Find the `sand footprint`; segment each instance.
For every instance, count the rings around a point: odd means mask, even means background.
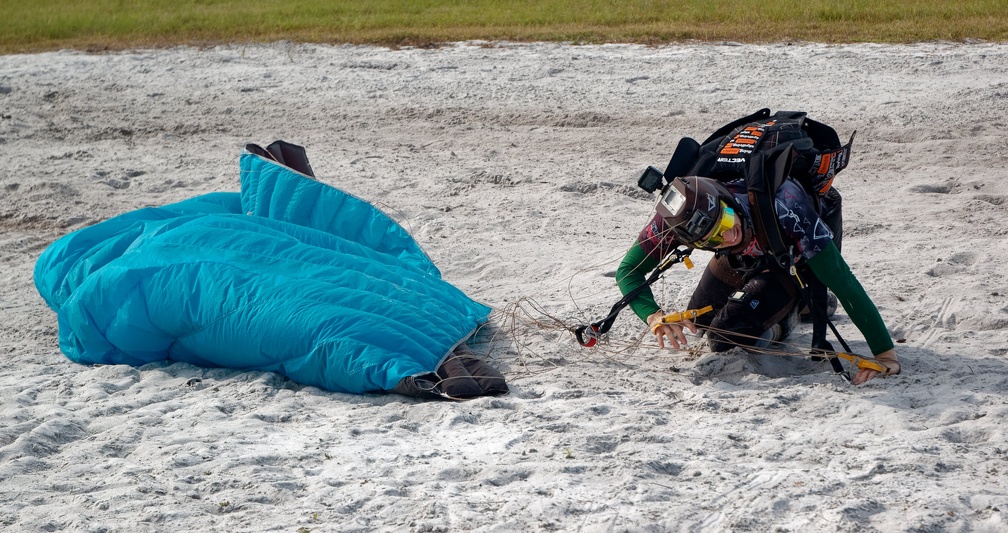
[[[977,195],[976,198],[980,200],[995,206],[1000,206],[1004,205],[1005,201],[1005,196],[1001,195],[985,195]]]
[[[956,312],[960,307],[960,298],[950,297],[942,300],[937,306],[937,311],[933,311],[936,302],[930,299],[922,300],[899,321],[894,323],[891,329],[894,338],[900,338],[913,339],[915,345],[924,348],[943,338],[945,334],[956,329]]]
[[[935,193],[940,194],[947,194],[952,192],[954,188],[953,184],[945,183],[940,184],[929,184],[913,186],[909,188],[909,191],[914,193],[929,194]]]
[[[991,439],[988,431],[981,429],[966,429],[958,427],[950,427],[941,433],[941,437],[946,441],[953,444],[960,444],[979,445],[986,444]]]
[[[72,416],[61,416],[41,421],[36,425],[27,424],[19,426],[25,431],[8,445],[0,448],[0,460],[8,460],[20,457],[36,457],[40,458],[59,453],[65,445],[82,439],[87,435],[86,424]]]
[[[980,258],[975,252],[966,251],[954,253],[945,258],[938,258],[938,263],[926,272],[928,275],[934,277],[940,277],[957,274],[962,274],[966,270],[979,262]]]

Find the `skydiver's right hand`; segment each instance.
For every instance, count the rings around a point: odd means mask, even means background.
[[[689,329],[691,333],[696,334],[697,329],[692,321],[685,320],[680,323],[664,324],[661,321],[664,316],[664,312],[660,310],[647,317],[648,327],[656,337],[659,348],[665,349],[665,339],[667,338],[669,343],[673,349],[677,349],[685,348],[687,344],[687,340],[684,333],[684,329]]]

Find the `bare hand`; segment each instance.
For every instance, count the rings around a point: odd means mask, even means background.
[[[688,329],[691,333],[696,334],[697,329],[692,321],[685,320],[680,323],[660,324],[664,314],[661,310],[648,316],[647,321],[649,327],[656,337],[659,348],[665,349],[665,339],[667,338],[672,348],[677,350],[683,348],[687,345],[687,340],[684,333],[684,329]]]
[[[901,369],[894,348],[877,355],[874,359],[889,369],[889,375],[895,375],[900,373]],[[852,379],[852,383],[856,385],[860,385],[880,375],[880,373],[869,369],[861,369]]]

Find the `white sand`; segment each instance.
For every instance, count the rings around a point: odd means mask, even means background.
[[[460,45],[428,50],[280,45],[88,55],[70,52],[0,57],[0,531],[461,531],[1008,531],[1008,297],[1008,163],[1008,44],[685,46]],[[319,178],[379,205],[411,231],[452,283],[499,311],[481,348],[510,379],[511,395],[467,402],[420,402],[393,395],[350,396],[303,387],[270,374],[170,365],[84,367],[70,362],[58,350],[56,318],[33,289],[32,268],[40,252],[62,234],[134,208],[171,202],[205,192],[237,190],[237,159],[243,144],[281,139],[306,146]],[[608,347],[588,351],[546,319],[547,313],[571,326],[602,317],[619,295],[610,273],[649,216],[654,201],[635,188],[636,174],[649,163],[664,167],[680,135],[703,136],[722,123],[762,107],[803,110],[836,127],[843,139],[858,130],[853,163],[835,182],[845,197],[844,255],[875,301],[898,343],[904,375],[852,388],[821,365],[778,357],[659,351],[629,310],[619,318]],[[700,272],[676,268],[658,285],[658,298],[668,309],[684,306]],[[842,312],[837,325],[858,352],[867,346]],[[804,325],[795,341],[806,344],[810,328]]]

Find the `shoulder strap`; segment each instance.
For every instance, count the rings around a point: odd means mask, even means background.
[[[793,147],[788,143],[767,152],[758,152],[750,162],[747,177],[747,192],[750,203],[755,236],[760,245],[780,268],[790,270],[793,263],[789,249],[786,245],[778,223],[775,202],[776,191],[789,174],[794,155]]]

